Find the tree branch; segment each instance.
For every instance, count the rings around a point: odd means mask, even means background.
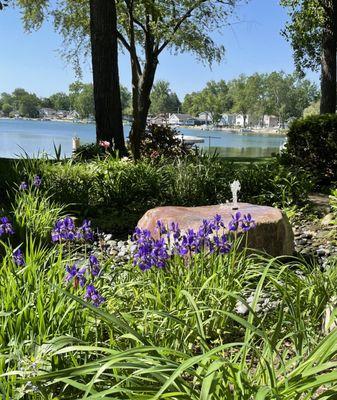
[[[171,41],[175,34],[179,29],[181,26],[192,14],[199,6],[208,1],[209,0],[200,0],[196,2],[194,6],[193,6],[188,10],[187,10],[185,14],[181,16],[181,17],[176,23],[170,36],[170,38],[165,41],[164,42],[161,46],[159,46],[156,52],[158,56],[168,45]]]

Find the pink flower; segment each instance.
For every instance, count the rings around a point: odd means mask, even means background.
[[[103,146],[106,152],[110,146],[110,142],[109,141],[105,141],[101,140],[99,143],[99,144],[102,148]]]

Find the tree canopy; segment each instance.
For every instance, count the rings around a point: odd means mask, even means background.
[[[250,122],[259,123],[265,114],[277,116],[281,124],[292,118],[302,116],[303,110],[318,99],[318,91],[316,85],[308,80],[300,78],[298,74],[286,74],[283,72],[273,72],[269,74],[254,74],[250,76],[241,75],[237,78],[227,82],[222,81],[218,82],[209,82],[204,89],[199,92],[188,94],[185,97],[183,104],[184,111],[195,115],[205,111],[211,112],[215,123],[220,119],[222,114],[226,112],[242,114],[245,120],[250,116]]]
[[[220,80],[219,82],[211,81],[207,83],[205,88],[198,92],[194,92],[185,96],[183,108],[186,112],[196,115],[201,112],[206,111],[210,113],[213,122],[216,123],[220,120],[223,113],[231,109],[232,105],[232,99],[229,95],[229,88],[224,80]]]
[[[336,109],[336,81],[337,65],[336,61],[337,43],[337,0],[281,0],[281,4],[288,9],[290,20],[286,25],[283,34],[292,45],[294,53],[294,58],[297,70],[303,75],[306,68],[317,71],[321,67],[321,98],[320,113],[335,113]]]
[[[181,103],[178,98],[177,94],[171,91],[169,82],[162,80],[158,80],[153,87],[151,95],[151,106],[150,110],[151,114],[165,114],[169,113],[178,112],[179,108],[181,107]]]

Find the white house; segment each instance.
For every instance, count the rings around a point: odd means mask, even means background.
[[[160,125],[167,125],[168,123],[168,115],[166,114],[160,114],[154,117],[149,119],[149,123],[151,124]]]
[[[273,115],[264,115],[263,118],[263,126],[270,128],[275,128],[279,126],[279,122],[278,117],[277,117]]]
[[[178,114],[173,113],[175,114],[170,114],[168,121],[168,124],[171,125],[177,125],[194,126],[196,123],[196,119],[192,116],[188,114]]]
[[[63,119],[61,118],[65,118],[68,114],[68,111],[64,110],[58,110],[56,113],[56,115],[57,117]]]
[[[66,118],[71,120],[75,120],[80,118],[80,116],[78,112],[74,110],[72,111],[70,111],[67,116]]]
[[[39,111],[39,116],[42,118],[53,118],[57,116],[57,111],[53,109],[49,108],[41,108]]]
[[[248,115],[244,116],[243,114],[236,114],[235,123],[236,126],[239,126],[244,127],[246,124],[246,127],[249,123],[249,117]]]
[[[222,126],[231,126],[235,125],[236,120],[236,116],[235,114],[231,114],[226,113],[222,114],[222,116],[220,122],[219,120],[219,125]]]
[[[199,119],[201,123],[207,124],[211,124],[213,123],[213,119],[211,113],[207,111],[199,113],[198,118]]]

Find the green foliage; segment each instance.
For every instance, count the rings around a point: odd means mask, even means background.
[[[296,166],[300,166],[309,171],[315,178],[318,185],[328,185],[337,180],[337,162],[336,158],[337,146],[337,116],[333,114],[318,116],[312,116],[294,121],[289,130],[288,135],[288,141],[286,153],[283,157],[285,163],[290,163]]]
[[[219,122],[223,113],[230,110],[232,107],[233,100],[229,94],[229,90],[228,86],[224,80],[218,82],[212,81],[208,82],[206,86],[202,91],[198,92],[194,92],[186,95],[184,100],[183,107],[184,111],[193,115],[197,115],[202,112],[206,111],[210,113],[212,120],[211,122],[215,123]]]
[[[29,93],[25,90],[20,88],[14,90],[12,94],[2,93],[0,101],[3,105],[2,110],[7,117],[13,111],[17,111],[23,117],[36,118],[38,115],[38,109],[40,105],[40,100],[35,94]]]
[[[64,207],[53,202],[52,197],[36,188],[30,185],[27,190],[17,190],[13,198],[12,206],[16,238],[20,243],[25,241],[26,237],[32,236],[39,242],[48,243],[50,238],[50,233],[56,221],[62,217]]]
[[[91,115],[94,115],[94,101],[93,84],[86,84],[79,82],[75,82],[69,86],[69,95],[71,107],[78,112],[81,118],[86,118]]]
[[[333,213],[335,217],[336,222],[337,220],[337,189],[333,189],[331,192],[331,195],[329,197],[329,203],[331,207]]]
[[[58,92],[49,97],[50,103],[50,107],[56,110],[70,110],[70,101],[69,97],[66,93],[60,92]]]
[[[86,396],[96,398],[124,397],[129,399],[180,398],[188,400],[211,399],[281,399],[288,400],[311,399],[326,389],[326,396],[337,391],[336,356],[337,329],[325,336],[321,333],[322,315],[335,293],[336,264],[332,263],[326,272],[297,260],[284,266],[281,260],[271,260],[260,257],[250,257],[236,250],[231,255],[211,258],[208,262],[201,255],[186,267],[175,260],[167,270],[156,270],[142,273],[131,267],[114,271],[114,286],[107,282],[108,312],[90,306],[90,311],[97,321],[111,332],[112,338],[99,345],[79,343],[75,338],[62,338],[51,342],[45,355],[57,357],[61,365],[56,365],[47,373],[41,369],[37,375],[30,378],[37,387],[43,389],[43,382],[48,382],[48,390],[56,394],[61,393],[66,398]],[[236,301],[243,301],[242,295],[246,290],[254,292],[251,305],[247,304],[248,316],[238,315],[235,310]],[[259,309],[258,302],[266,292],[272,304],[276,299],[276,306],[269,312]],[[70,364],[70,368],[62,368],[63,364]],[[82,299],[77,299],[79,304],[84,305]],[[68,294],[71,301],[77,298]]]
[[[319,115],[320,113],[320,101],[316,101],[308,106],[303,112],[303,117],[307,117],[313,115]]]
[[[184,111],[195,115],[201,112],[209,111],[212,117],[214,123],[218,123],[221,117],[224,112],[238,113],[243,115],[245,119],[249,124],[261,124],[264,115],[274,115],[278,117],[280,123],[283,124],[291,118],[297,117],[301,117],[304,109],[311,103],[317,100],[317,89],[316,85],[305,79],[301,79],[295,74],[286,74],[282,72],[273,72],[269,74],[260,74],[256,73],[250,76],[241,75],[237,78],[227,82],[222,81],[218,82],[209,82],[203,90],[199,92],[186,95],[183,105]],[[251,120],[247,120],[248,114]]]
[[[91,319],[83,308],[65,296],[61,290],[64,284],[65,264],[70,261],[65,256],[63,260],[61,249],[46,247],[30,236],[21,248],[24,254],[26,266],[18,267],[13,260],[13,249],[4,243],[0,242],[1,254],[5,248],[5,254],[0,261],[0,280],[6,284],[0,285],[1,306],[0,317],[0,374],[13,370],[21,369],[25,377],[35,375],[33,371],[41,369],[50,370],[56,365],[63,365],[65,368],[68,364],[59,359],[41,351],[41,349],[48,350],[43,345],[57,336],[76,334],[79,339],[85,340],[94,335],[93,326],[87,323]],[[4,398],[24,398],[22,394],[33,396],[28,398],[50,398],[35,394],[31,384],[19,382],[12,376],[4,378],[3,375],[0,379],[0,395]]]
[[[106,154],[103,147],[95,143],[88,143],[90,144],[85,144],[81,145],[74,153],[76,161],[77,160],[83,161],[90,160],[97,158],[102,158],[107,155]]]
[[[127,88],[125,86],[121,85],[120,86],[121,94],[121,98],[122,110],[124,114],[131,115],[132,113],[131,106],[131,102],[132,98],[131,94]]]
[[[165,114],[177,112],[181,106],[181,104],[176,93],[172,92],[169,87],[169,82],[160,80],[154,84],[151,94],[151,102],[150,113],[157,115],[158,114]]]
[[[162,126],[153,124],[148,126],[142,138],[141,143],[141,155],[146,158],[156,159],[161,156],[168,158],[182,157],[186,155],[192,151],[187,147],[187,145],[180,140],[177,136],[180,133],[178,131],[167,126]]]
[[[281,0],[280,4],[288,9],[290,20],[286,25],[283,34],[288,41],[292,44],[294,55],[295,63],[298,70],[303,73],[304,69],[309,68],[313,70],[317,70],[321,63],[322,45],[324,32],[324,28],[327,24],[328,8],[328,2],[319,0]]]
[[[9,104],[8,103],[4,103],[2,106],[2,110],[5,116],[9,116],[9,114],[13,111],[13,107]]]
[[[165,157],[158,157],[155,162],[145,159],[135,164],[131,161],[110,157],[84,162],[78,160],[57,162],[42,160],[21,160],[16,174],[8,176],[8,180],[14,179],[18,182],[33,174],[40,174],[43,179],[43,191],[52,196],[53,201],[60,205],[69,204],[68,210],[89,214],[103,222],[105,227],[110,230],[116,227],[118,231],[128,231],[134,226],[145,211],[152,207],[166,205],[198,206],[223,203],[232,198],[229,185],[235,178],[241,181],[240,201],[287,207],[304,204],[312,187],[310,175],[302,167],[292,170],[282,166],[276,161],[253,163],[242,163],[227,161],[217,156],[193,155],[184,158],[172,159]]]

